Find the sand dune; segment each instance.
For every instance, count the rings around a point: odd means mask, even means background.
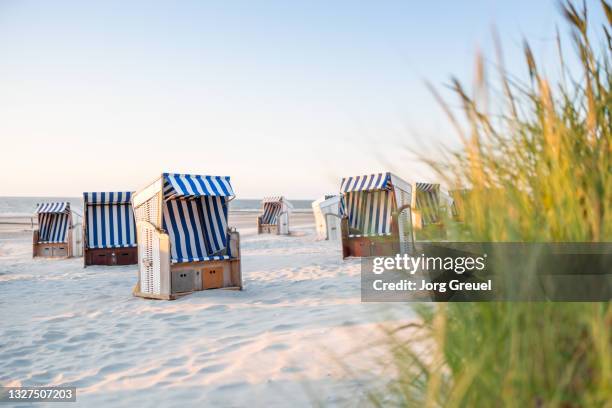
[[[130,292],[136,278],[136,267],[82,267],[82,259],[58,260],[31,259],[30,241],[11,239],[0,241],[0,307],[3,317],[0,326],[0,383],[4,385],[72,385],[78,387],[77,406],[159,406],[180,406],[195,404],[230,406],[308,406],[315,402],[336,405],[345,405],[364,398],[364,386],[379,380],[376,361],[381,351],[368,346],[377,339],[378,324],[400,316],[408,320],[412,315],[408,306],[399,304],[365,304],[360,302],[359,262],[355,260],[342,261],[338,242],[315,241],[314,229],[305,218],[294,230],[294,237],[255,235],[246,222],[241,223],[244,291],[203,291],[171,302],[146,300],[132,297]]]

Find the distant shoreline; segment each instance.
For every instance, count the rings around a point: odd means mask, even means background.
[[[5,213],[0,215],[0,232],[8,230],[15,227],[23,227],[19,230],[27,229],[26,230],[31,230],[33,226],[37,225],[37,220],[33,214],[23,213]],[[255,215],[259,214],[262,210],[246,209],[239,209],[235,210],[230,210],[229,213],[238,216]],[[293,212],[296,216],[301,214],[306,215],[312,215],[312,209],[294,209]]]

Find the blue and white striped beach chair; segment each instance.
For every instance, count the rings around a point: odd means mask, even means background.
[[[139,281],[134,291],[135,295],[148,298],[169,299],[199,290],[220,288],[231,289],[242,289],[242,282],[238,232],[228,227],[228,205],[234,194],[229,177],[164,173],[152,183],[133,195],[132,200],[135,215],[138,247]]]
[[[385,256],[408,252],[413,242],[412,221],[411,212],[412,188],[410,184],[396,176],[388,172],[343,178],[340,189],[342,218],[342,236],[343,258],[352,257]]]
[[[79,228],[80,218],[77,214],[70,210],[70,202],[47,202],[38,204],[35,213],[37,220],[38,228],[33,230],[33,257],[47,257],[62,258],[75,256],[80,254],[75,243],[81,236]]]
[[[136,229],[131,202],[132,192],[83,192],[84,205],[83,242],[84,265],[125,265],[137,263]]]
[[[290,233],[289,228],[289,216],[293,208],[292,204],[282,196],[274,196],[272,197],[265,197],[262,201],[262,214],[257,219],[257,228],[258,234],[265,233],[287,235]]]

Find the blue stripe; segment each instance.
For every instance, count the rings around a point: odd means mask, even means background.
[[[215,220],[212,218],[217,214],[213,214],[210,203],[207,199],[206,202],[206,214],[208,217],[210,228],[207,232],[208,237],[212,245],[214,242],[213,248],[213,252],[217,252],[221,247],[217,239],[216,235],[214,231]]]
[[[171,226],[171,231],[166,227],[164,228],[170,232],[173,232],[172,238],[173,242],[172,241],[173,246],[172,247],[176,253],[176,259],[183,259],[181,246],[181,240],[180,235],[175,232],[179,231],[178,228],[175,217],[172,207],[168,206],[168,215]],[[164,218],[164,224],[165,222],[165,216]]]
[[[365,184],[365,183],[369,178],[367,176],[363,176],[359,189],[360,191],[364,189],[363,188]]]
[[[186,257],[192,260],[193,256],[191,249],[192,249],[190,243],[191,243],[189,231],[187,226],[186,219],[185,215],[183,211],[183,207],[180,202],[176,202],[175,208],[178,213],[179,220],[181,224],[183,234],[185,235],[185,249],[187,252]],[[181,253],[180,257],[184,257],[186,255]]]
[[[214,253],[212,245],[211,247],[211,242],[208,235],[208,230],[206,227],[206,220],[208,219],[205,214],[206,210],[203,202],[204,198],[197,200],[197,204],[198,216],[200,220],[201,225],[201,229],[203,232],[203,240],[206,252],[209,254]]]
[[[219,200],[223,198],[216,199],[218,198],[212,198],[213,205],[216,218],[217,230],[219,234],[221,241],[219,246],[218,244],[218,250],[219,250],[227,246],[226,236],[226,232],[223,223],[223,219],[227,219],[224,213],[220,213],[220,205]],[[215,239],[218,239],[216,232],[215,234]]]
[[[114,206],[117,214],[117,217],[118,241],[115,245],[120,245],[123,243],[127,243],[128,241],[124,239],[124,229],[129,228],[129,225],[122,218],[122,212],[124,205],[120,205]],[[117,193],[119,194],[118,200],[121,201],[121,193]]]
[[[106,247],[107,243],[106,242],[106,233],[105,235],[106,227],[105,209],[104,207],[100,209],[101,213],[101,243],[100,243],[102,247]],[[105,199],[105,193],[101,193],[101,200],[104,201]]]
[[[385,202],[383,214],[383,227],[384,227],[382,232],[385,233],[390,232],[389,229],[390,227],[387,222],[387,214],[388,210],[390,210],[389,206],[390,206],[389,194],[391,194],[392,193],[387,191],[386,193],[385,191]]]
[[[96,206],[92,206],[93,220],[93,246],[97,248],[99,244],[98,239],[98,233],[99,229],[97,219],[97,213],[99,210]],[[96,197],[96,193],[93,193],[94,200],[95,202]]]
[[[186,203],[188,213],[188,217],[191,224],[192,229],[195,240],[195,246],[197,257],[201,257],[205,256],[201,249],[201,240],[198,231],[195,217],[193,211],[192,206],[192,202]],[[197,211],[197,204],[196,209]]]
[[[116,245],[116,243],[114,237],[114,226],[115,222],[113,212],[115,206],[109,206],[109,219],[108,221],[110,233],[109,235],[110,245]],[[109,201],[112,202],[113,200],[113,194],[111,191],[109,194]]]

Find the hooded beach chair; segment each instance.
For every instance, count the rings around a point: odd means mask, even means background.
[[[228,202],[235,197],[228,177],[164,173],[152,183],[133,195],[132,202],[136,223],[138,250],[139,279],[134,291],[135,296],[159,299],[174,299],[182,295],[205,289],[242,289],[242,282],[238,231],[228,228]]]
[[[440,185],[431,183],[416,182],[413,189],[414,193],[412,199],[412,210],[413,226],[415,230],[419,230],[431,225],[439,224],[441,221],[441,215],[440,211],[441,199]]]
[[[45,257],[64,258],[76,256],[80,256],[81,232],[81,217],[77,214],[70,210],[70,202],[48,202],[38,204],[35,213],[38,223],[38,228],[33,231],[33,257]]]
[[[339,240],[341,236],[341,200],[340,196],[329,195],[325,195],[312,203],[313,213],[315,220],[317,238],[321,240]]]
[[[137,264],[136,231],[133,212],[130,200],[133,192],[83,192],[84,206],[83,241],[84,265],[122,265]]]
[[[289,233],[289,216],[293,208],[292,204],[282,196],[277,196],[273,197],[265,197],[262,201],[262,214],[257,217],[257,228],[258,234],[264,233],[288,235]]]
[[[388,172],[351,177],[347,177],[342,180],[340,191],[343,203],[342,209],[343,213],[341,234],[342,238],[343,258],[350,257],[391,256],[410,252],[414,241],[412,229],[411,207],[412,197],[411,184]]]
[[[451,199],[451,214],[454,220],[462,223],[465,219],[465,207],[466,203],[469,198],[470,190],[468,189],[456,189],[449,191],[449,195]]]

